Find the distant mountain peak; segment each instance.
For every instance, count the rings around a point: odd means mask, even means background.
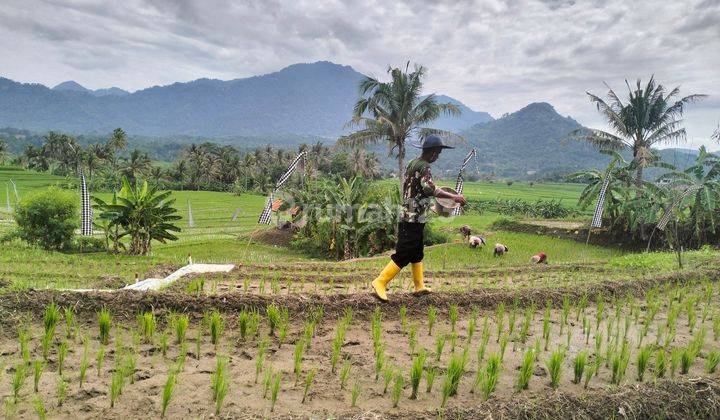
[[[53,90],[60,91],[67,91],[84,92],[89,93],[91,91],[83,86],[76,82],[71,80],[72,81],[66,81],[59,84],[52,88]]]

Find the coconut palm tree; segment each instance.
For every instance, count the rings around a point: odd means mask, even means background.
[[[8,147],[6,142],[4,139],[0,138],[0,165],[4,165],[8,154]]]
[[[360,98],[355,105],[352,119],[347,125],[359,128],[356,132],[342,137],[338,140],[338,144],[358,147],[382,141],[388,142],[390,155],[396,153],[400,181],[402,185],[404,170],[404,161],[406,154],[406,140],[416,136],[423,138],[430,134],[459,137],[451,133],[441,130],[426,127],[442,114],[459,115],[461,111],[456,105],[449,103],[438,103],[433,93],[422,98],[423,79],[427,70],[421,66],[416,66],[412,72],[408,71],[409,61],[404,71],[398,68],[388,68],[388,72],[391,77],[391,83],[382,82],[372,77],[365,77],[359,84]]]
[[[638,196],[642,194],[643,186],[643,170],[653,159],[652,147],[662,144],[684,141],[686,137],[686,131],[682,126],[684,106],[706,96],[696,94],[683,97],[679,97],[680,92],[678,86],[669,92],[652,77],[644,87],[638,78],[634,90],[626,80],[628,91],[628,102],[623,102],[613,89],[608,86],[607,101],[587,91],[591,102],[595,105],[614,133],[595,129],[582,129],[575,132],[575,136],[603,149],[616,150],[631,150],[635,164],[635,184]]]
[[[131,152],[130,156],[123,160],[120,169],[121,174],[126,177],[133,184],[137,178],[147,173],[151,167],[151,160],[147,153],[143,153],[136,149]]]

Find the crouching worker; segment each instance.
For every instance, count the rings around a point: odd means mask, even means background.
[[[436,187],[432,179],[430,168],[430,164],[436,161],[443,149],[452,147],[445,145],[439,137],[432,135],[426,138],[421,145],[412,145],[423,149],[421,156],[410,161],[407,166],[403,183],[403,208],[398,228],[398,236],[394,254],[391,255],[391,260],[376,279],[372,281],[371,286],[376,297],[383,301],[387,301],[387,285],[406,265],[411,264],[415,294],[424,294],[431,291],[424,285],[423,276],[423,264],[424,230],[427,216],[433,197],[446,198],[451,199],[460,204],[466,204],[465,198],[461,195],[448,192]]]

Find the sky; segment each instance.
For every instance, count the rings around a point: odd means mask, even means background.
[[[585,92],[603,95],[608,91],[605,82],[623,97],[627,91],[625,80],[647,79],[652,75],[667,88],[680,87],[682,96],[697,93],[710,95],[704,100],[687,108],[685,117],[688,139],[684,146],[695,148],[703,143],[716,151],[720,145],[709,138],[720,122],[720,0],[632,0],[454,0],[372,0],[358,1],[288,0],[150,0],[96,1],[88,0],[3,0],[0,9],[0,75],[21,82],[36,82],[51,86],[70,79],[92,89],[116,86],[130,91],[206,77],[226,80],[273,72],[293,63],[326,60],[350,66],[366,74],[382,78],[388,66],[402,66],[407,60],[429,68],[425,90],[451,96],[476,110],[489,112],[496,117],[519,109],[531,102],[549,101],[562,115],[569,115],[588,126],[604,129],[603,122]]]

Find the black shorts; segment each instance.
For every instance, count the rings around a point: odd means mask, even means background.
[[[424,223],[418,223],[400,222],[398,225],[398,237],[395,249],[395,253],[391,255],[391,258],[400,269],[410,263],[414,263],[421,262],[424,256]]]

